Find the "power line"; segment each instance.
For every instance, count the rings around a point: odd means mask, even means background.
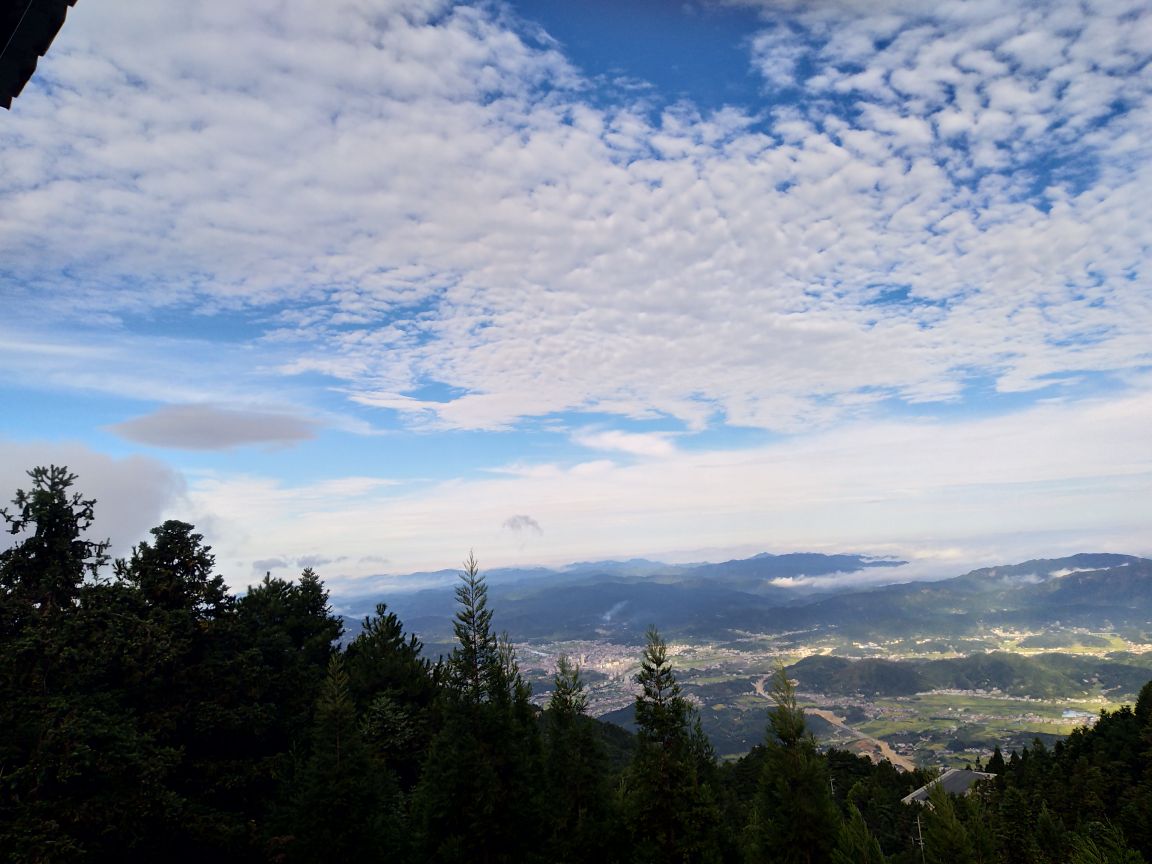
[[[11,45],[16,35],[24,21],[35,0],[29,0],[24,10],[12,31],[3,49],[0,49],[0,60],[2,60],[8,49]]]

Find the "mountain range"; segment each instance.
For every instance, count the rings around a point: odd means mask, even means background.
[[[500,569],[486,572],[496,626],[516,640],[602,640],[631,644],[641,641],[647,626],[656,625],[666,636],[701,641],[737,641],[754,634],[807,639],[832,634],[859,642],[919,637],[941,637],[962,643],[998,627],[1033,630],[1084,628],[1128,633],[1141,640],[1152,628],[1152,559],[1096,552],[980,569],[938,581],[900,581],[902,561],[852,554],[830,555],[811,553],[764,555],[719,563],[668,565],[642,559],[619,562],[585,562],[564,568]],[[412,630],[431,643],[451,639],[455,571],[416,575],[424,585],[434,576],[438,587],[347,598],[341,608],[352,635],[378,602],[386,602]],[[873,587],[844,587],[844,580],[820,578],[880,569],[892,583]]]

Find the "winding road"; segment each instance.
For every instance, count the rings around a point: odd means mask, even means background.
[[[859,740],[867,742],[874,747],[879,756],[888,759],[893,765],[906,771],[913,771],[916,766],[911,760],[895,752],[888,743],[880,739],[874,738],[847,725],[844,720],[826,709],[804,708],[804,713],[817,716]],[[765,698],[772,698],[765,691],[765,684],[771,676],[764,676],[754,682],[754,687],[757,694]]]

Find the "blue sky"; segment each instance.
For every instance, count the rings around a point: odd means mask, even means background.
[[[1152,13],[1133,0],[950,3],[759,0],[445,2],[441,0],[272,0],[160,5],[128,0],[114,5],[81,2],[0,129],[0,482],[13,491],[32,464],[66,462],[100,501],[100,525],[122,554],[164,517],[191,520],[204,532],[232,586],[315,562],[336,592],[359,590],[382,574],[456,566],[470,548],[488,566],[644,556],[683,561],[797,549],[906,555],[929,572],[1087,549],[1152,554],[1152,210]]]

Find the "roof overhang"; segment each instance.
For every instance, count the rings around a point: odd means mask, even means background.
[[[35,71],[39,58],[44,56],[64,22],[69,7],[74,5],[77,0],[17,0],[0,5],[0,106],[10,110],[12,100],[18,96]]]

